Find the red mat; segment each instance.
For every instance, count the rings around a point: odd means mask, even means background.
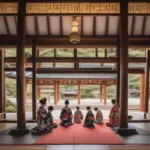
[[[53,130],[53,132],[45,135],[40,136],[35,142],[34,144],[46,144],[44,145],[53,144],[123,144],[123,142],[117,135],[113,133],[113,131],[104,124],[105,125],[95,125],[95,128],[93,129],[85,128],[81,125],[83,124],[75,124],[69,127],[64,127],[58,126],[58,128]]]

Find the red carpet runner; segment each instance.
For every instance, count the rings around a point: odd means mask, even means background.
[[[69,127],[63,128],[65,127],[58,126],[58,128],[53,130],[53,132],[45,135],[40,136],[35,142],[34,144],[71,144],[123,144],[123,141],[115,134],[114,134],[112,130],[104,125],[96,125],[94,129],[91,129],[85,128],[81,125],[83,124],[75,124]]]

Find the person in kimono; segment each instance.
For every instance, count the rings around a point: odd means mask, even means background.
[[[55,128],[57,128],[57,124],[53,122],[52,110],[53,111],[54,110],[53,106],[49,106],[48,108],[47,119],[47,126],[50,131],[51,131]]]
[[[110,112],[109,117],[109,123],[107,123],[107,126],[114,127],[118,126],[119,124],[119,106],[120,105],[116,104],[116,100],[115,99],[111,99],[113,100],[111,101],[113,105],[113,106]]]
[[[47,99],[45,98],[44,98],[39,101],[40,105],[40,106],[37,111],[37,126],[31,130],[31,133],[34,134],[42,134],[50,132],[49,128],[47,126],[47,110],[45,108]]]
[[[90,128],[94,128],[95,127],[94,122],[95,120],[93,112],[91,110],[90,106],[86,106],[88,107],[86,108],[88,112],[87,113],[85,117],[84,124],[83,126],[86,127]]]
[[[78,107],[77,105],[76,110],[74,114],[74,122],[77,123],[81,123],[83,119],[83,117],[82,110],[81,112],[79,105]]]
[[[95,119],[96,117],[95,123],[98,124],[103,124],[103,115],[101,111],[102,110],[100,110],[96,107],[95,106],[94,111],[96,111],[96,114]]]
[[[65,102],[65,107],[61,110],[60,117],[61,120],[60,125],[64,126],[68,126],[72,125],[72,119],[73,117],[71,108],[69,108],[69,102],[67,99]]]

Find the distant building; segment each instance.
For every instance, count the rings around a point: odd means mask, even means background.
[[[67,100],[72,100],[77,98],[77,92],[76,91],[68,90],[63,92],[62,93],[62,98],[65,100],[69,99]]]
[[[92,92],[93,98],[97,98],[96,99],[100,98],[100,91],[96,90]]]

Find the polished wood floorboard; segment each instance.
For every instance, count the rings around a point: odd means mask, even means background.
[[[45,150],[48,148],[45,146],[0,146],[0,150]]]
[[[110,146],[111,150],[150,150],[150,146]]]

